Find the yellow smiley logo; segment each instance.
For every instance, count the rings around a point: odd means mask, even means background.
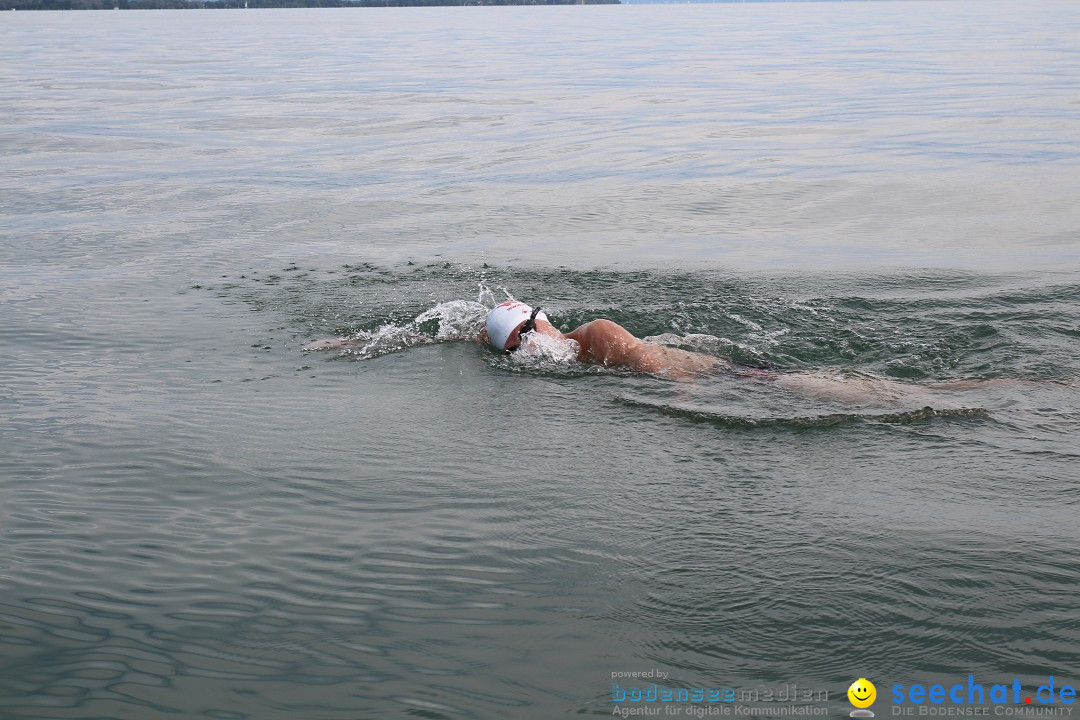
[[[858,708],[866,708],[873,704],[876,698],[876,688],[872,683],[864,678],[858,678],[848,689],[848,698],[852,705]]]

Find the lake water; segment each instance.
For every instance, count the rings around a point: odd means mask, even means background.
[[[1070,2],[868,2],[423,9],[3,13],[0,35],[0,718],[261,719],[611,717],[615,683],[645,685],[613,674],[661,670],[660,688],[807,688],[828,693],[827,714],[847,716],[846,687],[861,676],[876,682],[883,717],[894,684],[967,682],[1080,682],[1080,386],[1080,5]],[[723,376],[682,383],[534,357],[501,357],[470,341],[485,308],[509,294],[542,305],[560,328],[605,315],[639,335],[852,390],[848,397]],[[302,352],[304,342],[341,334],[363,340],[350,354]],[[1000,381],[962,392],[928,387],[965,378]]]

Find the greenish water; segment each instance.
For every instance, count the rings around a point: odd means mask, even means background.
[[[846,687],[862,675],[878,685],[877,716],[891,715],[891,686],[965,682],[1075,685],[1080,680],[1078,570],[1080,311],[1076,11],[1074,4],[907,3],[149,13],[8,13],[0,27],[0,157],[0,718],[538,718],[613,714],[613,674],[661,669],[663,687],[806,688],[828,691],[827,715],[847,716]],[[779,370],[799,386],[720,375],[685,384],[531,356],[503,357],[471,341],[485,307],[508,294],[541,305],[563,330],[602,315],[656,341]],[[338,334],[363,340],[348,353],[302,351],[305,342]],[[991,382],[961,392],[932,385],[967,378]]]

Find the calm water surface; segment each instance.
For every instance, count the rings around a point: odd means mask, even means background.
[[[256,11],[4,13],[0,34],[0,718],[166,719],[544,718],[612,714],[612,673],[662,669],[667,687],[805,687],[828,691],[829,716],[847,715],[846,686],[862,675],[877,683],[881,717],[893,683],[1012,682],[1080,681],[1080,439],[1080,6],[1074,3],[873,3]],[[564,330],[601,314],[646,337],[851,388],[850,394],[800,392],[726,376],[681,384],[536,357],[502,358],[469,341],[486,307],[509,294],[541,304]],[[304,342],[339,334],[363,340],[350,354],[301,352]],[[928,384],[970,378],[1002,381],[963,393],[927,390]]]

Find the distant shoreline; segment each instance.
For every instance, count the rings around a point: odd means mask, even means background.
[[[0,0],[0,10],[79,10],[218,9],[312,8],[373,7],[432,7],[455,6],[510,6],[533,5],[621,4],[621,0]]]

